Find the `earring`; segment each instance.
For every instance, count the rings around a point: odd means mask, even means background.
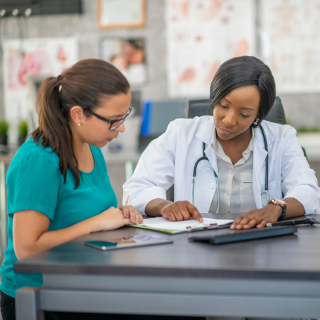
[[[260,119],[258,118],[257,117],[253,123],[255,125],[257,125]]]
[[[80,122],[79,124],[78,122],[78,126],[81,126]]]

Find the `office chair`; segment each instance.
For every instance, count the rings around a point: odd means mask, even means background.
[[[208,115],[208,109],[210,105],[210,100],[206,98],[197,98],[195,99],[190,99],[187,104],[185,111],[186,118],[194,118],[195,116],[199,116]],[[286,124],[286,120],[283,106],[280,98],[277,96],[271,109],[265,118],[265,120],[276,123],[282,124]],[[173,201],[174,201],[174,185],[167,190],[167,199]],[[307,160],[307,155],[305,149],[301,147],[306,158]]]

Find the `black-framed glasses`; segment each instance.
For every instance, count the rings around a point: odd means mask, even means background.
[[[98,114],[97,114],[89,109],[83,108],[83,110],[88,112],[89,113],[93,115],[99,119],[104,121],[110,123],[110,125],[109,130],[113,131],[114,130],[120,126],[130,114],[132,110],[132,108],[129,108],[128,112],[123,116],[123,118],[116,120],[110,120],[103,117]],[[67,105],[68,107],[72,107],[72,105],[68,104]]]

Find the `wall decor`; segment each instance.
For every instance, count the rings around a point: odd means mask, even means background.
[[[147,71],[145,51],[145,43],[144,39],[140,38],[132,38],[128,39],[116,38],[102,38],[100,42],[100,55],[101,59],[108,61],[115,65],[125,76],[128,80],[131,85],[141,85],[146,83],[147,79]]]
[[[140,28],[145,26],[146,22],[146,0],[97,0],[98,16],[98,24],[99,28],[103,29],[112,28]]]

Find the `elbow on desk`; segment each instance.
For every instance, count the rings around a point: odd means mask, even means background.
[[[19,261],[30,257],[39,252],[35,250],[36,245],[35,244],[31,244],[25,243],[23,244],[14,244],[14,251],[16,256]]]

